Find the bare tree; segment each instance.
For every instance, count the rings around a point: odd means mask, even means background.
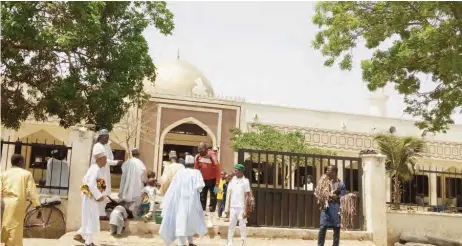
[[[123,134],[115,134],[114,139],[120,144],[125,146],[131,157],[131,148],[136,146],[137,138],[141,141],[147,142],[154,145],[154,139],[146,137],[150,135],[156,130],[150,127],[154,119],[155,121],[155,114],[151,114],[150,112],[155,109],[156,105],[151,103],[145,103],[139,107],[132,107],[122,119],[115,127],[116,130],[123,132]]]

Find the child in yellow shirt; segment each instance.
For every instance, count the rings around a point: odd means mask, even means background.
[[[224,195],[224,190],[226,182],[226,172],[222,172],[221,175],[220,183],[219,183],[217,195],[218,205],[218,217],[220,218],[222,215],[223,210],[221,208],[225,206],[222,206],[222,205],[224,201],[223,200],[225,196]]]

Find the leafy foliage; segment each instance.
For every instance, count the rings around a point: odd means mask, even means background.
[[[366,48],[374,50],[372,58],[361,62],[363,80],[367,82],[369,90],[374,91],[379,88],[383,88],[389,83],[394,84],[396,90],[405,97],[406,108],[405,112],[411,115],[421,117],[421,121],[416,124],[419,128],[434,132],[444,132],[448,129],[448,125],[453,123],[452,114],[457,111],[461,112],[462,104],[462,2],[435,1],[429,2],[404,1],[384,2],[353,2],[325,1],[317,4],[313,23],[317,24],[321,29],[317,34],[313,43],[314,48],[320,50],[327,59],[324,64],[330,67],[337,62],[342,70],[348,70],[352,69],[352,49],[364,42]],[[422,77],[431,76],[433,89],[425,90],[421,87]],[[394,40],[388,49],[383,49],[382,45]]]
[[[143,80],[155,81],[155,67],[148,53],[148,45],[142,34],[149,25],[153,25],[162,33],[166,35],[171,34],[174,27],[173,15],[167,8],[165,2],[109,2],[103,1],[85,2],[16,2],[1,1],[2,43],[1,55],[2,59],[1,74],[2,79],[1,118],[2,124],[9,128],[19,128],[22,121],[32,117],[38,120],[45,120],[51,116],[59,118],[61,126],[68,127],[80,123],[95,124],[97,129],[104,127],[110,129],[123,117],[130,106],[147,97],[143,90]]]
[[[239,129],[234,129],[231,131],[232,135],[231,139],[233,142],[233,150],[236,151],[240,149],[264,150],[268,151],[321,155],[335,155],[335,152],[311,146],[306,144],[304,135],[300,131],[286,132],[282,132],[271,126],[255,122],[251,126],[251,131],[245,132]],[[298,157],[295,155],[288,156],[276,155],[259,155],[255,152],[246,160],[265,162],[271,165],[275,164],[285,169],[286,177],[283,178],[286,185],[294,185],[290,183],[290,177],[294,177],[293,173],[297,170],[297,167],[321,165],[320,159],[316,158],[303,157]],[[258,173],[260,170],[254,170]],[[292,165],[286,165],[290,163]]]
[[[414,172],[414,168],[420,155],[425,145],[425,141],[419,138],[411,137],[400,137],[390,133],[386,134],[378,134],[375,138],[376,143],[377,141],[379,151],[386,156],[386,168],[390,177],[393,179],[393,185],[394,189],[393,194],[393,203],[398,204],[400,201],[400,183],[408,181],[412,179]]]
[[[236,128],[231,131],[232,135],[231,139],[233,142],[233,150],[236,151],[240,149],[247,149],[262,150],[283,152],[287,152],[307,154],[322,154],[326,155],[330,154],[334,154],[334,152],[311,146],[306,144],[304,135],[300,131],[296,131],[284,133],[271,126],[258,123],[253,123],[251,126],[253,131],[245,132]]]

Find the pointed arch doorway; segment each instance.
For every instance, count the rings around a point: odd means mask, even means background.
[[[200,142],[205,142],[210,147],[218,145],[216,136],[208,126],[200,121],[192,117],[190,117],[178,121],[166,127],[160,136],[158,162],[159,163],[157,172],[160,174],[163,170],[164,162],[168,160],[168,155],[170,151],[175,150],[179,158],[185,158],[185,154],[189,153],[194,155],[197,154],[197,147]]]

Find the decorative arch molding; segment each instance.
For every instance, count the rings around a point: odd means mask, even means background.
[[[162,160],[162,154],[164,150],[164,143],[166,135],[173,129],[181,124],[190,123],[196,124],[204,130],[205,130],[212,140],[213,146],[217,146],[218,141],[216,136],[214,132],[210,129],[211,128],[199,120],[193,117],[189,117],[177,121],[171,124],[165,128],[162,132],[160,136],[159,145],[159,149],[158,162],[161,166]]]

